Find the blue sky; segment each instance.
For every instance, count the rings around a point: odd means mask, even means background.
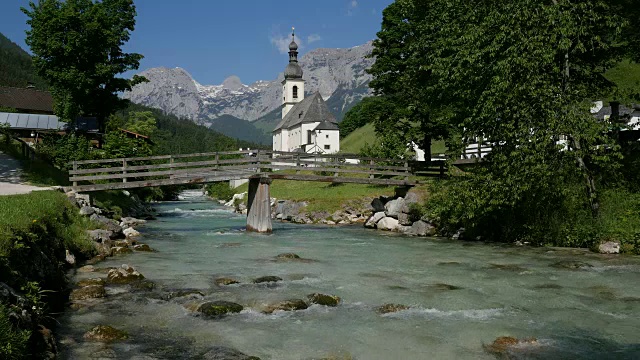
[[[145,55],[140,70],[160,66],[185,68],[198,81],[204,84],[219,84],[229,75],[238,75],[246,85],[257,80],[272,80],[285,68],[288,58],[283,52],[290,40],[290,28],[295,25],[302,53],[318,48],[345,48],[360,45],[374,38],[380,27],[382,10],[394,1],[390,0],[211,0],[135,0],[138,14],[136,28],[125,50]],[[25,42],[26,16],[20,12],[20,6],[27,6],[29,0],[0,0],[0,32],[26,49]]]

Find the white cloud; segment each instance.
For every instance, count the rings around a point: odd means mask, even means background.
[[[270,42],[277,48],[280,53],[284,54],[288,53],[289,49],[289,45],[292,39],[288,36],[276,35],[272,35],[270,38]]]
[[[352,0],[350,4],[352,8],[356,8],[358,5],[358,1],[356,0]]]
[[[322,40],[321,36],[317,34],[312,34],[307,37],[307,43],[310,44],[314,42],[316,42]]]

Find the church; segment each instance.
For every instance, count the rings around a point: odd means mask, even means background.
[[[295,33],[292,33],[292,41],[289,46],[289,63],[284,71],[283,89],[282,119],[273,131],[273,150],[277,151],[328,154],[337,153],[340,149],[340,143],[339,130],[335,116],[331,112],[319,92],[305,98],[303,72],[298,62],[298,46],[295,41]]]

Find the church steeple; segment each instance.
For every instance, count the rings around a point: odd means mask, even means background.
[[[285,70],[285,79],[301,79],[303,75],[303,72],[301,68],[298,63],[298,46],[295,40],[295,28],[292,28],[292,41],[289,45],[289,63]]]
[[[292,107],[296,104],[304,99],[304,88],[303,71],[298,62],[298,45],[295,41],[295,28],[292,28],[292,40],[289,46],[289,62],[284,72],[283,91],[283,100],[282,117],[283,119]]]

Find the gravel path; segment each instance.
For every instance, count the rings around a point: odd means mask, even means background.
[[[31,191],[46,190],[51,190],[51,187],[39,187],[28,185],[26,185],[22,179],[22,169],[19,161],[0,151],[0,195],[10,195],[31,193]]]

